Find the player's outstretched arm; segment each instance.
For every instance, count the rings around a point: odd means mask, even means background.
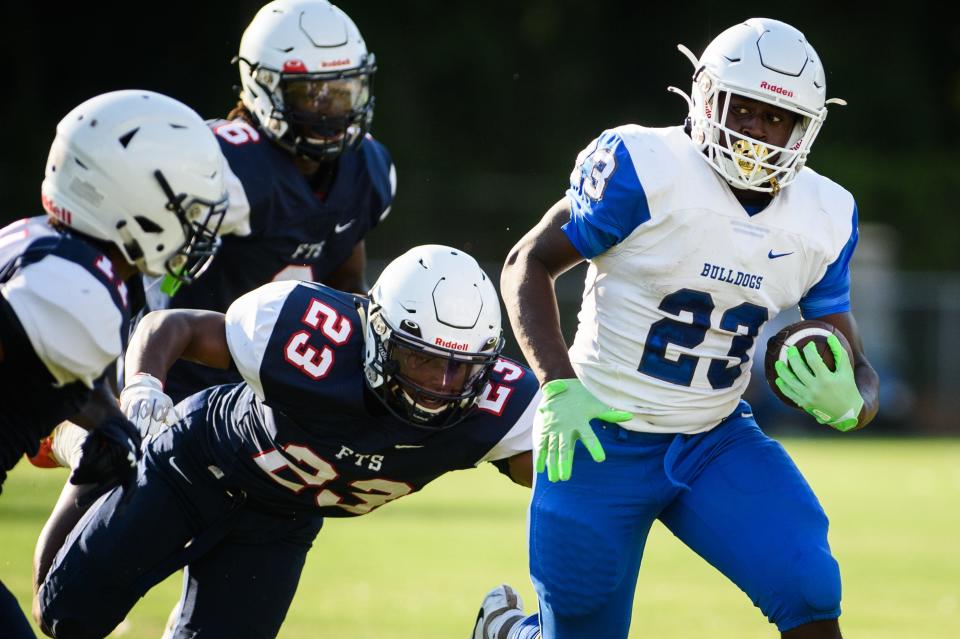
[[[225,315],[216,312],[185,309],[149,312],[139,324],[132,338],[125,357],[125,385],[120,397],[121,409],[146,438],[179,420],[172,399],[163,391],[163,381],[172,365],[181,358],[216,368],[227,369],[231,362],[225,331]]]
[[[558,276],[584,260],[560,228],[570,219],[569,201],[564,198],[551,207],[536,226],[527,233],[511,250],[505,262],[500,281],[503,299],[515,336],[528,364],[542,385],[554,379],[576,377],[567,353],[567,348],[562,335],[554,283]]]
[[[629,413],[612,410],[594,397],[577,378],[567,353],[567,348],[562,335],[554,284],[556,278],[584,259],[560,228],[570,219],[570,203],[565,197],[550,208],[537,225],[521,239],[508,255],[501,277],[501,290],[515,336],[528,363],[542,385],[544,393],[534,421],[534,450],[537,454],[535,467],[537,472],[547,471],[549,481],[566,480],[571,477],[575,442],[580,439],[596,463],[605,460],[604,452],[590,425],[590,419],[599,418],[608,421],[625,421],[633,417]]]
[[[225,316],[218,312],[187,309],[155,311],[147,314],[139,324],[130,341],[125,358],[125,378],[128,383],[139,373],[146,373],[162,381],[171,367],[180,358],[216,368],[225,369],[229,368],[231,361],[225,330]]]

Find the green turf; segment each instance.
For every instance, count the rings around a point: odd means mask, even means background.
[[[386,639],[467,639],[479,602],[488,589],[504,580],[518,588],[529,604],[535,600],[527,577],[524,535],[526,494],[490,469],[455,473],[418,494],[362,518],[329,521],[313,550],[281,637],[328,637]],[[790,440],[785,444],[818,493],[831,519],[831,542],[844,574],[843,627],[847,639],[955,639],[960,636],[960,440],[872,440],[845,436],[812,441]],[[653,529],[638,587],[631,636],[664,639],[698,637],[747,639],[778,636],[743,594],[658,525]],[[65,476],[61,471],[39,471],[21,464],[6,482],[0,504],[0,576],[27,607],[32,545]],[[112,636],[156,638],[180,588],[176,576],[161,584],[136,607],[122,628]]]

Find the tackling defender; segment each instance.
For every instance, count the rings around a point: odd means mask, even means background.
[[[471,256],[440,245],[414,248],[388,265],[367,298],[304,282],[273,282],[239,298],[224,315],[208,311],[164,311],[148,314],[136,331],[126,356],[127,382],[121,400],[138,416],[137,402],[163,401],[157,382],[180,356],[221,368],[235,367],[246,381],[205,390],[177,405],[183,420],[160,432],[146,446],[135,491],[123,500],[118,490],[93,507],[68,538],[39,592],[42,626],[53,637],[105,637],[147,590],[180,567],[188,567],[172,637],[275,637],[292,600],[307,552],[326,517],[355,517],[416,491],[444,473],[491,461],[518,484],[531,485],[530,431],[539,397],[535,378],[525,367],[498,356],[503,346],[499,301],[493,285]]]
[[[0,386],[3,390],[4,410],[0,423],[0,485],[20,457],[36,455],[40,440],[67,417],[91,431],[70,481],[76,485],[131,480],[139,453],[140,435],[119,410],[105,378],[127,342],[130,312],[126,282],[138,272],[156,275],[170,273],[186,283],[199,274],[217,249],[216,231],[226,206],[222,156],[211,132],[195,112],[169,97],[146,91],[119,91],[98,96],[78,106],[60,121],[51,147],[42,188],[42,202],[49,216],[20,220],[0,230]],[[0,585],[0,624],[6,636],[33,636],[13,597]]]
[[[244,32],[239,49],[240,100],[227,118],[208,122],[226,160],[226,182],[231,200],[220,231],[223,245],[203,276],[187,288],[169,287],[147,277],[147,309],[192,308],[224,312],[237,297],[267,282],[298,279],[323,282],[340,290],[366,292],[364,236],[389,214],[396,187],[396,172],[387,149],[368,134],[375,108],[371,82],[377,66],[354,22],[345,13],[325,0],[276,0],[262,7]],[[210,386],[242,381],[235,369],[221,370],[190,361],[178,361],[167,376],[165,397],[173,398],[141,409],[152,412],[156,427],[177,421],[173,403]],[[35,553],[35,590],[45,574],[54,552],[81,513],[73,507],[74,491],[67,486],[42,532]],[[44,453],[30,460],[43,467],[65,465],[85,433],[67,422],[45,441]]]
[[[494,589],[483,603],[473,636],[517,639],[537,635],[552,639],[627,637],[636,581],[649,528],[655,518],[742,589],[787,639],[839,639],[840,573],[827,542],[828,521],[814,493],[782,447],[761,432],[741,395],[747,386],[755,340],[764,324],[782,310],[799,304],[803,317],[827,321],[840,329],[853,347],[853,363],[833,337],[837,371],[826,370],[814,346],[789,353],[790,366],[778,366],[778,387],[821,422],[845,432],[868,425],[878,408],[878,377],[868,362],[850,309],[849,263],[858,239],[856,206],[849,192],[804,165],[827,113],[824,71],[816,54],[799,30],[776,20],[752,19],[722,32],[698,59],[682,46],[695,68],[686,126],[657,129],[628,125],[605,131],[578,156],[567,195],[516,245],[506,262],[501,285],[518,342],[544,388],[534,432],[538,475],[531,501],[529,539],[531,576],[539,598],[540,615],[524,619],[519,600],[507,585]],[[553,278],[585,259],[590,261],[576,339],[568,352],[562,340],[553,288]]]

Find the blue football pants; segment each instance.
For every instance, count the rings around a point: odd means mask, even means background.
[[[269,514],[251,508],[242,498],[228,492],[208,470],[206,461],[191,455],[193,436],[189,427],[204,428],[201,410],[158,435],[149,445],[139,468],[138,484],[128,495],[118,488],[101,498],[81,519],[58,554],[39,594],[44,625],[59,639],[105,637],[151,587],[186,565],[182,595],[174,638],[275,638],[292,600],[307,553],[322,524],[322,517]]]
[[[828,520],[815,495],[782,446],[762,433],[753,418],[749,405],[742,401],[737,411],[714,429],[698,435],[664,435],[633,432],[595,420],[594,429],[606,452],[606,461],[596,464],[582,446],[577,447],[572,478],[565,482],[549,483],[544,472],[537,476],[529,513],[529,543],[531,576],[539,598],[543,639],[616,639],[628,636],[634,593],[647,535],[654,520],[659,519],[675,536],[733,581],[782,632],[812,621],[835,619],[840,615],[840,573],[827,542]]]

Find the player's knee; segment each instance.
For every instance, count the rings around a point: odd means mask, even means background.
[[[812,612],[829,612],[839,608],[841,596],[841,581],[838,563],[828,551],[822,550],[815,553],[811,553],[801,559],[805,564],[805,571],[803,569],[800,589],[803,600]]]
[[[37,593],[35,593],[32,600],[31,615],[34,622],[46,636],[52,636],[45,626],[43,622],[39,597]]]
[[[781,591],[785,598],[779,619],[773,619],[779,626],[828,618],[832,615],[839,614],[841,595],[841,581],[838,563],[825,548],[798,554],[792,561],[791,579]]]
[[[45,634],[56,639],[95,639],[107,636],[117,623],[108,623],[97,614],[98,607],[95,602],[78,602],[73,598],[59,593],[53,594],[44,589],[39,596],[39,605],[34,607],[37,624]]]
[[[604,605],[618,588],[624,573],[624,563],[619,556],[619,548],[606,536],[580,521],[573,521],[561,514],[549,514],[539,520],[539,531],[533,529],[534,543],[531,558],[531,575],[536,585],[542,603],[564,614],[577,616],[591,613]]]

